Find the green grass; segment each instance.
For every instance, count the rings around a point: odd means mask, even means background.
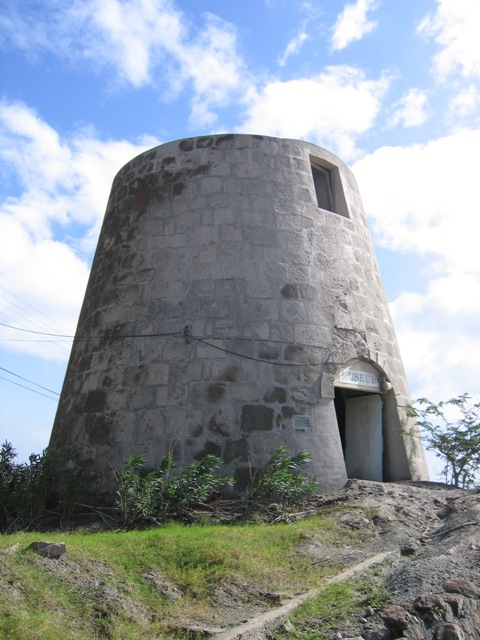
[[[325,588],[319,596],[311,599],[302,604],[289,618],[292,628],[287,632],[283,628],[270,635],[271,640],[285,640],[289,639],[304,640],[330,640],[333,629],[346,620],[353,614],[364,611],[367,606],[383,606],[387,600],[387,595],[379,589],[372,578],[362,578],[343,582],[335,583]]]
[[[186,619],[215,620],[215,608],[211,593],[214,587],[234,581],[245,583],[260,591],[290,593],[318,586],[322,578],[339,570],[338,566],[314,564],[309,556],[299,550],[306,543],[316,541],[335,547],[354,544],[359,535],[323,516],[317,516],[298,523],[287,525],[185,526],[174,523],[148,530],[124,532],[18,533],[0,537],[0,638],[11,640],[64,640],[68,638],[87,640],[99,638],[124,639],[173,637],[171,629]],[[65,541],[68,551],[60,560],[46,559],[26,548],[33,540]],[[171,601],[143,575],[152,571],[175,586],[184,596],[178,601]]]

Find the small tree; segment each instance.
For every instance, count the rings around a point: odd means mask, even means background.
[[[425,443],[427,450],[435,451],[445,463],[442,473],[446,483],[457,487],[466,488],[474,486],[480,475],[480,401],[473,402],[470,396],[466,393],[455,398],[435,404],[426,398],[419,398],[410,409],[409,414],[415,418],[421,430],[421,436]]]

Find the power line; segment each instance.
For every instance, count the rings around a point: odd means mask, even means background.
[[[115,336],[70,336],[58,334],[46,333],[13,326],[0,322],[0,326],[4,326],[13,329],[38,335],[43,335],[67,339],[74,338],[79,341],[102,340],[108,341],[129,338],[140,338],[169,337],[173,336],[196,340],[197,341],[213,348],[238,357],[277,366],[303,367],[304,366],[320,366],[326,364],[334,365],[341,364],[330,360],[330,355],[323,361],[309,363],[279,362],[269,359],[260,358],[243,354],[210,342],[212,340],[239,340],[246,341],[278,344],[282,344],[287,346],[314,349],[325,349],[325,347],[318,345],[256,338],[232,337],[211,337],[207,339],[184,332],[162,332],[146,334],[127,334]]]
[[[39,391],[30,388],[26,386],[9,379],[2,376],[0,376],[0,379],[2,379],[10,383],[28,390],[32,392],[47,398],[56,402],[58,400]],[[57,392],[53,392],[51,393],[55,393]]]
[[[4,338],[0,338],[1,343],[2,342],[18,342],[41,343],[47,343],[56,344],[67,343],[71,343],[71,339],[61,340],[50,340],[46,339],[44,340],[38,339],[32,340],[34,339],[26,339]]]
[[[239,353],[212,343],[202,338],[191,335],[190,337],[195,340],[218,350],[238,357],[259,362],[261,362],[276,366],[304,367],[305,366],[320,366],[326,364],[336,364],[333,362],[328,360],[320,362],[309,363],[279,362]],[[288,346],[308,346],[306,345],[301,345],[293,343],[282,343]],[[313,348],[323,348],[313,345],[307,345]]]
[[[4,326],[4,327],[24,332],[31,333],[37,335],[50,336],[55,337],[72,339],[76,336],[72,335],[67,335],[52,333],[43,332],[31,329],[24,328],[6,324],[7,323],[0,322],[0,326]],[[90,339],[99,339],[91,337]]]
[[[10,314],[14,314],[15,318],[14,322],[27,329],[32,326],[45,330],[45,329],[58,332],[60,327],[65,328],[58,322],[32,305],[28,302],[4,287],[0,285],[0,306],[3,307],[2,315],[9,320],[14,320]],[[53,343],[60,349],[68,353],[68,349],[64,346],[53,340],[47,340]],[[44,317],[48,322],[43,319]]]
[[[50,316],[41,311],[19,296],[10,291],[3,286],[0,285],[0,289],[1,289],[24,304],[29,307],[55,324],[69,331],[66,327]],[[30,314],[27,310],[28,315],[34,315]],[[44,324],[48,324],[44,322],[40,320]],[[17,305],[14,305],[20,308],[22,308]],[[16,303],[11,303],[14,304]]]
[[[4,371],[9,374],[19,378],[31,384],[44,390],[59,396],[60,394],[56,392],[25,378],[15,373],[10,371],[5,368],[0,366],[0,370]]]

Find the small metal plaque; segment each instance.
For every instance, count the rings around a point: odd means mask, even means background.
[[[294,429],[300,430],[304,430],[312,428],[311,417],[307,415],[296,415],[294,416],[293,417],[293,425]]]

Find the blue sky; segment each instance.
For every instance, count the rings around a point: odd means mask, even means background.
[[[123,0],[0,0],[1,101],[0,105],[0,323],[0,438],[11,440],[23,458],[47,445],[68,356],[69,341],[28,332],[73,335],[113,175],[126,161],[147,148],[176,138],[228,131],[303,138],[332,150],[351,166],[359,182],[413,397],[426,395],[433,400],[445,399],[466,391],[480,398],[480,264],[478,253],[480,207],[477,192],[480,140],[480,4],[475,0]]]

